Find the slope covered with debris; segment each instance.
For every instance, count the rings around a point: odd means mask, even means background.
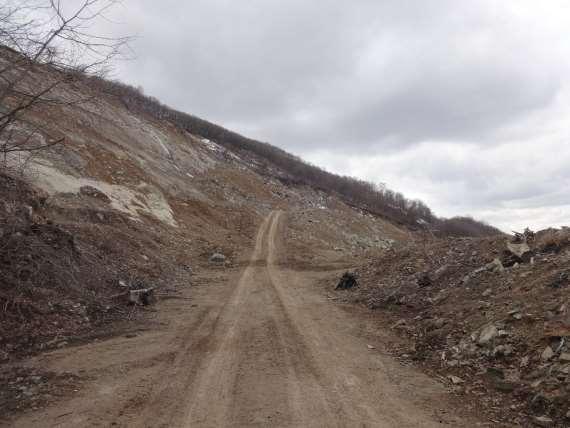
[[[0,173],[0,355],[4,396],[0,394],[0,411],[20,409],[30,387],[51,394],[36,374],[13,366],[22,356],[126,331],[136,322],[146,322],[155,309],[146,306],[155,298],[170,298],[193,283],[193,272],[243,264],[254,245],[254,235],[262,219],[275,209],[287,211],[287,253],[283,262],[300,270],[338,271],[373,260],[359,270],[344,296],[376,308],[387,308],[394,319],[394,328],[406,332],[413,340],[413,348],[395,351],[444,371],[466,393],[481,394],[489,384],[527,400],[526,407],[545,417],[562,418],[557,400],[566,395],[560,383],[565,377],[566,343],[562,334],[546,336],[539,330],[564,325],[567,275],[560,266],[568,262],[564,236],[537,237],[532,259],[523,254],[503,258],[504,238],[470,239],[438,239],[421,234],[418,220],[428,208],[391,192],[374,210],[379,194],[367,183],[340,177],[315,168],[282,151],[259,142],[243,143],[243,138],[214,125],[193,120],[185,125],[129,104],[118,94],[79,79],[57,87],[57,99],[85,101],[32,109],[14,130],[15,136],[27,126],[64,137],[64,143],[37,152],[9,154]],[[479,235],[496,232],[464,218],[449,229],[460,235],[466,224]],[[532,369],[542,381],[535,385],[526,376]],[[65,386],[74,379],[65,377],[51,379]],[[485,363],[492,366],[493,379],[488,380]]]
[[[405,363],[412,361],[438,373],[457,393],[479,398],[470,402],[474,408],[482,403],[491,421],[527,425],[531,422],[544,426],[565,425],[570,419],[570,321],[568,308],[570,293],[570,229],[541,231],[528,242],[503,236],[481,239],[468,238],[438,239],[427,237],[396,246],[357,269],[358,287],[338,292],[343,299],[361,303],[386,315],[386,324],[405,338],[404,345],[395,345],[391,351]]]
[[[192,270],[209,265],[213,254],[219,254],[226,264],[237,263],[252,245],[253,235],[261,218],[272,209],[284,208],[293,213],[317,209],[330,218],[349,216],[356,212],[336,197],[304,185],[292,185],[278,178],[285,175],[255,155],[237,154],[219,144],[140,111],[128,110],[120,99],[79,80],[56,88],[58,99],[86,100],[68,105],[61,103],[29,111],[19,127],[33,126],[66,138],[63,143],[38,152],[9,154],[0,176],[0,265],[2,280],[0,284],[0,361],[13,360],[20,355],[65,345],[73,341],[106,334],[137,318],[144,308],[128,306],[128,295],[132,290],[151,289],[158,294],[167,294],[190,284]],[[362,239],[371,230],[381,233],[383,221],[359,216],[353,222],[353,240]],[[34,139],[42,139],[41,134],[34,133]]]

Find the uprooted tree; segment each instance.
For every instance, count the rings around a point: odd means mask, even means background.
[[[101,21],[106,19],[107,12],[117,4],[117,0],[89,0],[73,1],[51,0],[0,0],[0,167],[4,170],[8,168],[20,168],[37,152],[62,143],[65,137],[50,132],[44,124],[30,119],[28,114],[31,110],[40,108],[44,110],[57,105],[71,105],[86,101],[82,98],[72,99],[62,96],[58,88],[86,75],[103,75],[107,73],[112,60],[125,54],[128,47],[129,37],[107,37],[90,33],[92,29]]]

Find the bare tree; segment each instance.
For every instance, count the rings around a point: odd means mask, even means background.
[[[55,105],[71,105],[85,100],[80,98],[72,99],[61,91],[60,87],[86,75],[101,76],[108,72],[113,59],[127,54],[129,37],[108,37],[92,34],[91,30],[97,23],[107,20],[106,13],[117,4],[117,0],[87,0],[75,1],[49,0],[0,0],[0,153],[2,165],[5,169],[14,155],[30,154],[64,142],[64,136],[50,134],[44,126],[29,119],[29,112],[38,108],[48,108]]]

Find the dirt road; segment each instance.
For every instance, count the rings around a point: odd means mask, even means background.
[[[27,413],[8,424],[19,427],[42,426],[80,427],[85,426],[185,427],[260,426],[346,426],[395,427],[474,426],[445,412],[446,392],[442,385],[412,369],[402,366],[382,351],[382,339],[386,333],[357,310],[351,311],[330,302],[313,285],[323,273],[295,271],[280,264],[280,256],[286,247],[282,241],[285,214],[273,211],[260,226],[254,249],[246,267],[228,272],[214,270],[204,275],[196,286],[186,292],[192,299],[167,300],[161,303],[156,322],[158,327],[138,334],[135,338],[121,337],[51,352],[31,360],[28,364],[43,367],[57,372],[70,371],[86,379],[76,395],[42,410]]]

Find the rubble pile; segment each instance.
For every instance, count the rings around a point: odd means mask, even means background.
[[[393,249],[357,270],[360,287],[346,292],[345,298],[365,303],[372,309],[381,309],[391,320],[392,329],[408,339],[410,344],[392,349],[401,360],[412,360],[430,370],[435,370],[458,393],[477,396],[497,421],[509,421],[524,425],[531,423],[551,426],[570,423],[570,229],[541,231],[535,235],[527,231],[514,237],[433,239]]]
[[[89,201],[84,201],[85,195],[78,196],[62,208],[40,191],[35,190],[23,182],[0,174],[0,270],[2,277],[0,284],[0,363],[16,361],[23,356],[50,349],[58,348],[94,335],[112,331],[112,323],[134,319],[137,314],[126,305],[132,302],[144,307],[154,301],[153,288],[165,284],[172,284],[178,278],[175,274],[184,276],[177,283],[189,283],[190,273],[177,269],[176,259],[168,254],[163,245],[157,245],[154,239],[164,230],[131,222],[120,214],[100,209],[97,201],[93,202],[95,192],[87,189]],[[90,212],[104,213],[107,220],[94,222]],[[144,255],[143,248],[150,256]]]

